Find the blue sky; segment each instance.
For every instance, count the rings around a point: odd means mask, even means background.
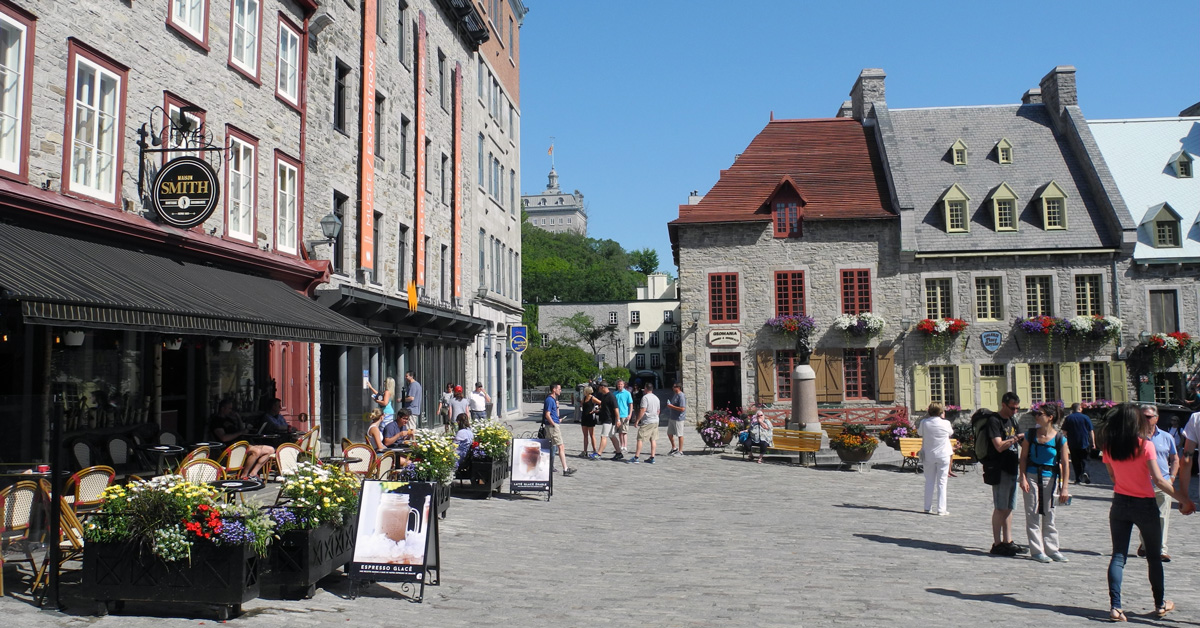
[[[670,0],[524,0],[529,8],[521,33],[522,193],[538,193],[546,186],[550,137],[555,137],[555,161],[563,190],[581,190],[589,211],[589,236],[615,239],[627,249],[652,247],[658,250],[661,270],[675,274],[666,226],[693,188],[704,194],[770,118],[832,117],[864,66],[886,70],[886,99],[891,108],[1014,103],[1056,65],[1075,65],[1081,109],[1088,119],[1170,116],[1200,100],[1200,2],[1167,0],[1152,3],[1096,1],[1088,2],[854,2]]]

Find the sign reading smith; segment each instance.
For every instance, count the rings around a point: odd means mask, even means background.
[[[185,229],[199,225],[209,218],[218,204],[220,192],[216,173],[208,163],[196,157],[184,156],[173,159],[163,166],[155,180],[151,195],[151,205],[163,222],[172,226]]]

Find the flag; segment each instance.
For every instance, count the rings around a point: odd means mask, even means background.
[[[551,156],[553,155],[553,145],[550,145],[549,149],[547,154]]]

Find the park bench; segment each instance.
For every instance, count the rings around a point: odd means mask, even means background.
[[[911,466],[914,471],[919,471],[921,466],[920,457],[920,452],[922,448],[922,438],[899,438],[899,439],[899,450],[902,456],[902,461],[901,470]]]
[[[772,444],[769,450],[776,451],[795,452],[799,454],[798,462],[802,463],[807,456],[815,463],[816,453],[820,450],[821,440],[821,432],[809,432],[779,428],[773,428],[772,433]],[[743,459],[749,454],[750,450],[749,446],[742,446]]]
[[[952,455],[952,470],[956,467],[963,472],[967,472],[973,469],[975,464],[977,462],[973,456],[964,456],[956,453]],[[957,450],[958,446],[958,441],[955,439],[951,439],[951,444],[952,450]]]

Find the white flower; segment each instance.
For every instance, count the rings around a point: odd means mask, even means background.
[[[1090,316],[1075,316],[1069,320],[1071,328],[1083,333],[1090,332],[1093,327],[1093,318]]]

